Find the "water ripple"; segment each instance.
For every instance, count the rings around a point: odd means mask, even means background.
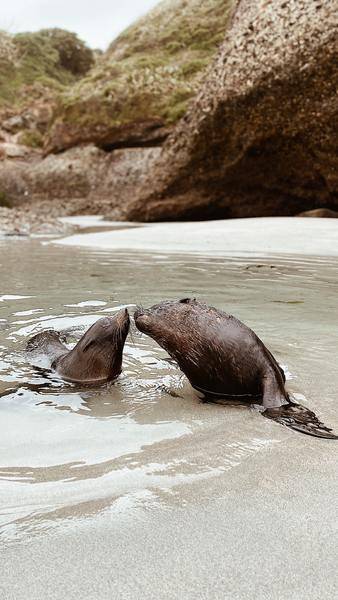
[[[292,392],[305,395],[304,402],[324,413],[332,426],[336,417],[338,310],[336,301],[338,288],[336,259],[285,256],[218,258],[121,253],[47,246],[31,240],[15,241],[0,243],[7,260],[2,269],[2,294],[0,300],[0,519],[4,540],[16,539],[107,510],[115,514],[141,503],[148,509],[158,501],[165,504],[189,502],[187,490],[202,480],[209,483],[199,487],[199,497],[217,494],[218,488],[211,483],[277,443],[290,438],[293,434],[242,406],[220,406],[201,403],[185,379],[163,350],[132,327],[125,348],[123,373],[116,383],[96,388],[87,388],[63,382],[56,375],[27,363],[24,348],[28,337],[46,328],[54,328],[65,333],[70,348],[89,326],[102,316],[128,306],[132,312],[136,304],[150,305],[162,299],[195,296],[237,315],[260,335],[287,370],[288,386]],[[18,283],[12,284],[14,268]]]

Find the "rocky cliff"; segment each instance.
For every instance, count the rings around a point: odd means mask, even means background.
[[[55,30],[12,36],[0,35],[0,206],[41,204],[34,210],[48,212],[48,206],[40,208],[45,200],[53,201],[53,215],[104,212],[120,219],[150,220],[223,218],[269,215],[292,215],[315,209],[311,214],[331,214],[338,207],[337,144],[337,14],[335,0],[205,0],[172,0],[164,2],[121,35],[88,71],[94,60],[93,54],[66,33]]]
[[[156,166],[152,166],[145,186],[135,201],[131,200],[126,211],[126,218],[141,220],[186,219],[272,215],[292,215],[304,210],[320,207],[333,208],[338,206],[337,111],[336,91],[338,82],[337,55],[337,6],[335,0],[239,0],[218,55],[192,105],[164,146]]]

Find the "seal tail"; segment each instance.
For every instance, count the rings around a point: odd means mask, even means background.
[[[276,408],[268,408],[262,413],[265,417],[273,420],[296,431],[319,438],[332,439],[338,440],[338,436],[334,434],[331,428],[325,426],[312,411],[301,405],[290,401],[289,404]]]

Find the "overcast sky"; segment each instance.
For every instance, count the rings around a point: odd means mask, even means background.
[[[105,49],[117,34],[136,19],[158,3],[158,0],[0,0],[0,28],[11,32],[24,31],[33,31],[43,28],[58,27],[67,29],[75,32],[92,47]]]

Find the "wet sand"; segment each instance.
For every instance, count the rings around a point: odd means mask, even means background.
[[[336,597],[337,587],[337,458],[335,449],[319,441],[285,434],[284,440],[250,456],[239,468],[235,466],[227,471],[227,476],[210,483],[192,484],[186,492],[178,488],[162,502],[160,489],[154,498],[140,495],[132,500],[118,502],[98,515],[76,522],[75,516],[62,531],[53,532],[2,551],[1,568],[2,599],[101,599],[194,600],[198,599],[273,600],[331,599]],[[226,444],[225,435],[219,435],[198,447],[198,452],[207,452],[211,463],[217,461]]]
[[[0,598],[6,600],[75,600],[128,600],[302,600],[334,598],[337,593],[338,443],[305,436],[283,428],[245,407],[201,404],[186,387],[180,390],[177,372],[164,361],[165,357],[149,340],[135,337],[127,343],[125,375],[112,391],[85,394],[76,390],[30,391],[1,398],[1,517],[4,524],[0,561]],[[85,234],[43,246],[29,241],[22,256],[22,289],[11,288],[11,260],[17,264],[15,251],[12,259],[7,247],[8,276],[3,278],[5,298],[0,306],[13,306],[1,315],[8,329],[0,340],[3,361],[18,360],[13,376],[9,367],[0,378],[4,390],[15,382],[25,388],[33,375],[16,355],[25,336],[43,326],[61,328],[88,324],[109,310],[116,310],[118,301],[131,304],[133,290],[137,301],[149,303],[162,296],[174,297],[184,292],[196,294],[236,314],[257,331],[291,375],[287,385],[292,392],[306,395],[303,401],[338,432],[336,348],[338,341],[336,225],[329,221],[326,236],[323,221],[278,218],[275,225],[266,219],[237,222],[155,225],[143,229]],[[43,253],[59,275],[40,295]],[[268,257],[264,255],[256,234],[270,224]],[[177,397],[155,387],[158,380],[179,392]],[[303,250],[290,257],[297,231]],[[82,287],[75,288],[74,270],[81,275]],[[125,248],[156,254],[123,254]],[[169,255],[178,240],[180,256]],[[221,258],[221,254],[242,255],[242,259]],[[35,282],[28,272],[28,265],[35,266]],[[130,380],[142,380],[130,389]]]

